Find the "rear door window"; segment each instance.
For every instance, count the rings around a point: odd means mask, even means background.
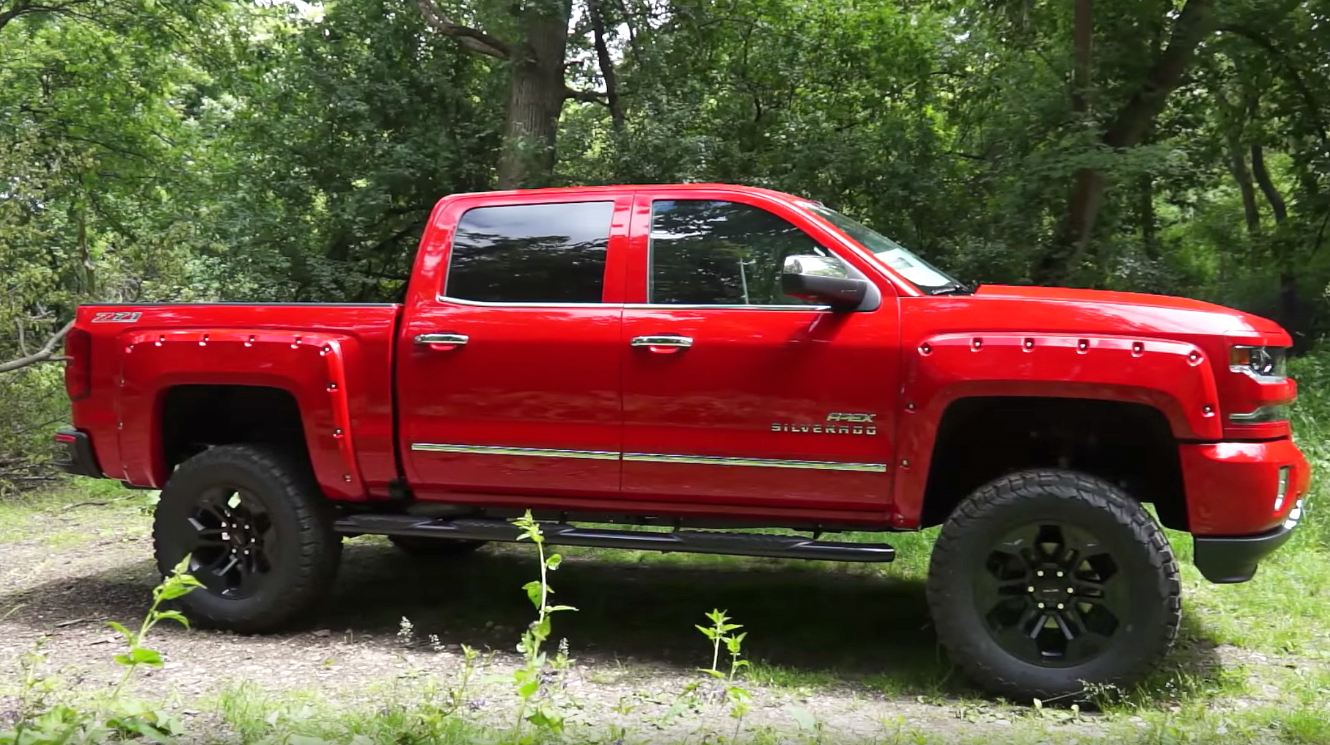
[[[605,201],[480,207],[466,211],[459,221],[453,239],[444,295],[452,299],[490,303],[558,303],[581,304],[601,302],[614,202]]]

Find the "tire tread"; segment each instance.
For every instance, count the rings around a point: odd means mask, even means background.
[[[1129,530],[1134,539],[1147,548],[1146,554],[1159,579],[1158,593],[1164,598],[1166,617],[1164,633],[1152,641],[1154,647],[1133,655],[1135,662],[1110,680],[1095,682],[1119,686],[1132,685],[1147,676],[1175,643],[1181,621],[1181,585],[1178,565],[1165,535],[1147,511],[1137,501],[1108,482],[1083,473],[1059,469],[1036,469],[1013,473],[990,482],[962,501],[949,517],[934,546],[927,586],[939,639],[953,661],[973,680],[992,693],[1014,699],[1049,698],[1077,691],[1031,687],[1007,675],[984,659],[976,639],[958,628],[958,624],[946,614],[935,612],[941,599],[948,591],[949,572],[961,570],[956,566],[964,539],[981,523],[996,513],[1034,496],[1076,500],[1107,513]]]
[[[331,509],[308,467],[298,463],[290,456],[271,448],[248,444],[215,446],[180,464],[163,491],[163,499],[167,499],[172,481],[221,466],[232,466],[254,471],[273,481],[284,504],[292,510],[298,525],[299,557],[295,578],[274,601],[242,615],[211,614],[185,601],[189,617],[202,625],[248,633],[261,633],[280,630],[303,620],[328,593],[336,576],[343,543],[334,530]],[[163,511],[159,509],[153,519],[154,551],[163,576],[171,571],[173,566],[165,566],[161,536],[166,528]]]

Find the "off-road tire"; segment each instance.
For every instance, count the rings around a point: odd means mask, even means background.
[[[455,558],[469,555],[485,545],[488,541],[440,538],[431,538],[415,536],[390,536],[389,539],[397,548],[410,556],[424,558]]]
[[[1137,501],[1106,481],[1080,473],[1052,468],[1018,472],[990,482],[962,501],[946,521],[933,549],[926,593],[939,640],[952,660],[972,681],[991,693],[1015,701],[1062,698],[1073,701],[1089,683],[1127,688],[1146,677],[1174,645],[1181,617],[1179,570],[1167,540],[1151,516]],[[1124,617],[1102,651],[1080,663],[1061,666],[1028,663],[999,644],[992,616],[981,608],[982,572],[992,572],[996,544],[1031,523],[1041,526],[1054,523],[1091,533],[1119,566]],[[1014,544],[1002,543],[1004,552]]]
[[[190,520],[204,495],[220,488],[243,490],[246,499],[254,499],[265,512],[272,549],[267,553],[269,570],[252,593],[235,598],[209,588],[198,588],[178,601],[180,607],[196,624],[244,633],[265,633],[289,627],[306,618],[325,597],[335,577],[341,553],[341,538],[333,529],[333,513],[308,466],[298,459],[268,448],[252,445],[224,445],[210,448],[180,464],[161,493],[154,520],[154,545],[158,569],[166,576],[192,548]]]

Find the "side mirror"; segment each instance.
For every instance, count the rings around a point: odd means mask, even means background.
[[[793,255],[785,258],[781,280],[782,292],[786,295],[829,305],[833,310],[842,311],[854,310],[861,306],[868,294],[869,285],[867,281],[849,276],[847,268],[838,260],[814,255]]]

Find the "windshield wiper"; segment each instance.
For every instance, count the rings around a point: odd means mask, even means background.
[[[979,285],[976,283],[969,283],[958,281],[954,281],[946,285],[928,290],[927,294],[931,296],[954,295],[963,295],[972,294],[977,290]]]

